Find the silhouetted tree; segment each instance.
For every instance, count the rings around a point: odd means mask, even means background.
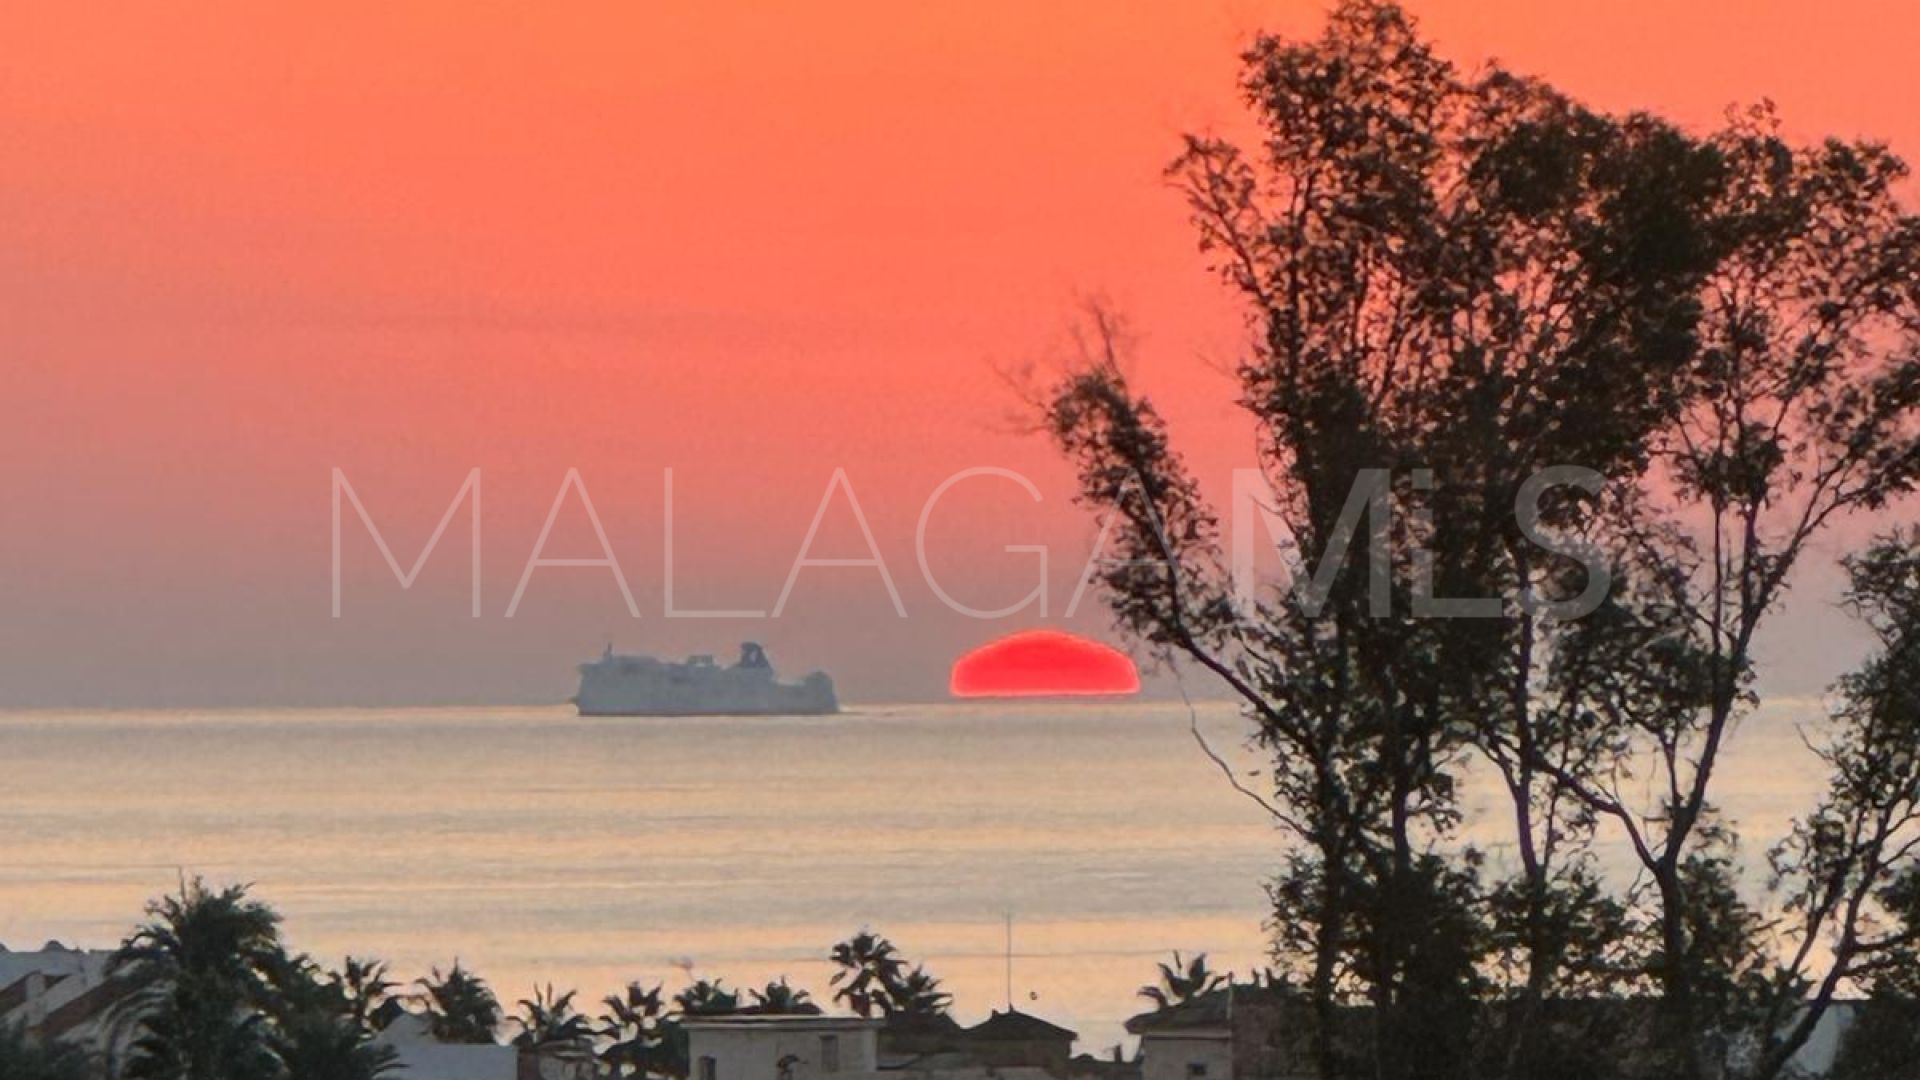
[[[374,1017],[400,984],[388,979],[388,968],[384,962],[347,956],[339,970],[331,975],[331,981],[344,1002],[348,1016],[354,1024],[369,1034],[373,1034]]]
[[[1825,798],[1772,854],[1775,876],[1786,888],[1792,954],[1773,977],[1762,1031],[1765,1041],[1759,1075],[1776,1075],[1810,1036],[1823,1011],[1845,986],[1864,983],[1875,991],[1881,1005],[1867,1014],[1876,1022],[1898,1014],[1920,982],[1920,869],[1913,853],[1920,848],[1920,534],[1905,531],[1891,535],[1849,561],[1851,609],[1876,633],[1880,650],[1861,667],[1839,681],[1833,722],[1816,749],[1831,773]],[[1828,959],[1813,959],[1824,948]]]
[[[196,878],[182,883],[178,893],[155,900],[147,906],[148,920],[127,937],[110,962],[109,973],[132,980],[137,989],[121,1002],[119,1013],[137,1023],[125,1074],[141,1080],[269,1080],[281,1067],[272,1051],[266,1012],[273,1004],[272,975],[286,964],[278,939],[278,916],[267,906],[248,898],[245,885],[214,890]]]
[[[263,1009],[268,1044],[291,1080],[374,1080],[397,1069],[397,1052],[390,1047],[373,1045],[371,1027],[355,1018],[354,1005],[338,976],[326,974],[310,956],[278,951],[265,967],[269,993]]]
[[[1675,421],[1661,432],[1643,525],[1632,535],[1693,656],[1671,691],[1608,703],[1625,721],[1619,752],[1651,773],[1658,803],[1650,808],[1596,777],[1573,777],[1567,787],[1624,834],[1655,890],[1665,1040],[1679,1076],[1711,1073],[1720,1063],[1702,1059],[1698,1033],[1718,1024],[1725,1005],[1711,994],[1729,979],[1695,951],[1690,928],[1696,921],[1686,873],[1700,848],[1714,845],[1713,781],[1726,743],[1756,706],[1753,642],[1768,613],[1777,609],[1802,554],[1829,523],[1854,511],[1878,509],[1913,487],[1920,463],[1914,412],[1920,397],[1920,322],[1914,316],[1920,267],[1920,222],[1899,210],[1892,189],[1906,167],[1879,145],[1832,140],[1806,148],[1782,140],[1769,109],[1741,114],[1708,142],[1723,173],[1710,218],[1717,259],[1700,292],[1699,344],[1680,384],[1686,397]],[[1785,1059],[1768,1054],[1757,1075],[1773,1075]]]
[[[1209,970],[1205,952],[1195,954],[1189,961],[1183,961],[1181,954],[1177,949],[1172,956],[1172,963],[1158,963],[1158,983],[1141,986],[1137,995],[1155,1003],[1157,1008],[1164,1009],[1189,1002],[1224,985],[1227,977]]]
[[[673,1075],[674,1060],[669,1036],[672,1025],[661,985],[646,987],[635,981],[629,984],[623,993],[606,997],[598,1034],[605,1044],[598,1054],[603,1065],[614,1077],[659,1077]]]
[[[518,1001],[519,1014],[511,1018],[520,1029],[511,1044],[529,1051],[584,1054],[591,1048],[594,1032],[589,1019],[573,1006],[576,990],[557,995],[551,983],[543,987],[536,987],[533,998]]]
[[[833,998],[861,1017],[871,1017],[884,1009],[905,968],[904,962],[891,942],[867,929],[863,929],[852,937],[833,946],[829,959],[837,968],[830,981],[835,988]]]
[[[503,1019],[502,1009],[495,995],[483,980],[465,969],[457,962],[443,975],[436,966],[429,976],[416,981],[420,989],[415,999],[428,1015],[434,1037],[444,1042],[463,1044],[492,1044]]]
[[[276,1026],[272,1042],[289,1080],[373,1080],[398,1074],[398,1053],[393,1047],[372,1043],[367,1032],[348,1015],[305,1010],[288,1017]]]
[[[739,993],[724,987],[723,980],[701,978],[677,993],[673,1000],[676,1012],[683,1017],[719,1016],[732,1014],[740,1010]]]
[[[792,1015],[815,1015],[821,1012],[806,990],[792,987],[785,977],[765,983],[764,989],[749,989],[753,1011],[765,1014]]]
[[[1903,166],[1877,145],[1788,146],[1759,111],[1702,140],[1647,116],[1605,117],[1495,65],[1467,74],[1435,56],[1395,5],[1349,0],[1314,42],[1261,38],[1244,56],[1243,94],[1262,128],[1254,150],[1196,137],[1174,165],[1215,268],[1248,302],[1251,350],[1236,370],[1269,489],[1258,498],[1302,563],[1292,595],[1248,595],[1223,551],[1218,525],[1151,404],[1123,375],[1127,339],[1110,313],[1095,311],[1079,364],[1047,402],[1048,429],[1079,471],[1082,500],[1109,518],[1101,585],[1124,630],[1215,675],[1242,701],[1275,761],[1270,795],[1248,789],[1293,839],[1272,887],[1279,958],[1298,966],[1316,1015],[1318,1072],[1335,1075],[1335,1006],[1357,996],[1374,1010],[1373,1075],[1461,1076],[1469,1049],[1449,1038],[1484,973],[1501,978],[1502,1022],[1482,1028],[1505,1045],[1472,1055],[1498,1075],[1521,1076],[1549,997],[1654,983],[1663,1076],[1700,1076],[1763,1023],[1755,912],[1728,874],[1729,834],[1712,820],[1712,777],[1726,738],[1753,706],[1751,640],[1811,538],[1838,514],[1878,507],[1911,487],[1920,464],[1912,423],[1920,376],[1915,224],[1890,195]],[[1475,757],[1491,764],[1510,797],[1515,874],[1488,886],[1455,835],[1457,779]],[[1651,884],[1644,914],[1603,893],[1591,853],[1600,827],[1623,834]],[[1599,492],[1540,482],[1546,469],[1571,462],[1606,480]],[[1654,805],[1634,800],[1623,779],[1653,777]]]
[[[1239,595],[1221,556],[1216,520],[1169,444],[1157,412],[1126,385],[1114,322],[1100,315],[1085,367],[1059,389],[1049,414],[1053,434],[1080,466],[1083,500],[1108,511],[1122,532],[1103,581],[1123,626],[1217,675],[1246,703],[1276,761],[1272,812],[1297,841],[1273,887],[1281,952],[1300,963],[1323,1030],[1341,996],[1360,991],[1397,1031],[1420,1009],[1413,969],[1448,953],[1470,968],[1479,958],[1419,935],[1468,913],[1426,919],[1425,905],[1477,898],[1437,884],[1420,853],[1452,834],[1455,774],[1471,753],[1489,757],[1512,795],[1521,880],[1508,894],[1520,924],[1508,943],[1530,1000],[1552,990],[1560,960],[1554,928],[1592,882],[1579,858],[1592,814],[1556,795],[1533,755],[1579,771],[1600,755],[1548,702],[1534,701],[1538,614],[1566,578],[1514,521],[1513,506],[1543,467],[1573,461],[1602,472],[1640,464],[1652,432],[1677,408],[1672,386],[1689,355],[1694,288],[1710,261],[1697,221],[1713,194],[1706,153],[1656,120],[1606,118],[1496,66],[1468,76],[1434,55],[1397,6],[1354,1],[1339,6],[1316,42],[1260,38],[1244,57],[1243,93],[1263,128],[1257,151],[1195,137],[1172,169],[1188,193],[1204,251],[1249,304],[1253,353],[1240,365],[1241,401],[1257,420],[1268,507],[1300,555],[1325,559],[1290,601]],[[1540,603],[1474,620],[1431,618],[1445,598],[1507,595],[1536,589]],[[1549,524],[1577,524],[1591,512],[1567,499],[1547,500]],[[1349,959],[1370,953],[1362,986]],[[1321,1073],[1332,1073],[1331,1046],[1321,1042]],[[1350,940],[1358,919],[1376,939]],[[1443,1068],[1430,1053],[1407,1067]]]
[[[1920,1080],[1920,867],[1909,864],[1878,892],[1877,900],[1888,919],[1883,949],[1855,978],[1869,994],[1867,1001],[1855,1006],[1854,1022],[1845,1033],[1829,1080]]]
[[[917,965],[886,990],[886,995],[882,1000],[883,1011],[890,1017],[926,1018],[945,1015],[951,1007],[953,996],[941,989],[940,980],[928,973],[923,966]]]

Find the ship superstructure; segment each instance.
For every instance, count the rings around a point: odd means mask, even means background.
[[[614,654],[610,645],[599,659],[579,665],[580,687],[574,702],[582,715],[798,715],[836,713],[839,707],[831,678],[824,672],[814,671],[797,682],[780,682],[763,648],[755,642],[742,643],[739,661],[731,666],[720,666],[711,655],[698,655],[676,662],[643,655]]]

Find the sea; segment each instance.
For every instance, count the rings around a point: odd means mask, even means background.
[[[1284,846],[1265,809],[1228,783],[1223,768],[1257,791],[1264,769],[1229,704],[1034,702],[853,707],[839,716],[776,718],[580,718],[568,707],[0,712],[0,945],[114,947],[138,921],[145,903],[197,874],[216,884],[244,883],[282,914],[289,943],[330,965],[347,955],[383,958],[403,980],[458,962],[489,980],[507,1006],[549,983],[591,1004],[634,980],[674,989],[697,977],[744,989],[783,976],[828,1003],[831,945],[868,927],[941,979],[964,1022],[1010,1005],[1078,1031],[1080,1051],[1106,1055],[1144,1004],[1137,992],[1173,950],[1207,953],[1214,969],[1245,973],[1267,962],[1267,884]],[[1788,702],[1763,712],[1736,741],[1719,799],[1754,857],[1818,791],[1821,772],[1797,730],[1818,704]],[[1498,861],[1500,797],[1488,784],[1468,791],[1468,812]]]

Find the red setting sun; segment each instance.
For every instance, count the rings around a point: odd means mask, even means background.
[[[998,639],[964,654],[952,666],[949,692],[958,697],[1123,695],[1137,693],[1141,683],[1132,659],[1113,647],[1065,632],[1032,629]]]

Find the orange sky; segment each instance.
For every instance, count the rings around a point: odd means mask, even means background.
[[[0,702],[556,699],[569,691],[569,664],[610,637],[632,649],[723,651],[754,635],[790,666],[831,666],[851,699],[940,694],[953,654],[1038,617],[983,623],[946,613],[919,575],[912,537],[923,499],[955,469],[994,464],[1032,476],[1045,501],[987,482],[957,490],[929,528],[943,585],[970,605],[997,608],[1032,587],[1032,563],[1000,552],[1005,544],[1050,544],[1056,617],[1093,536],[1046,444],[1013,429],[1017,404],[994,371],[1054,349],[1078,295],[1108,294],[1145,334],[1141,370],[1217,481],[1244,451],[1215,362],[1232,354],[1237,326],[1159,172],[1184,130],[1235,126],[1234,52],[1255,27],[1312,31],[1317,4],[476,5],[146,5],[105,16],[80,4],[13,4],[0,24],[0,603]],[[1449,2],[1412,4],[1447,54],[1469,61],[1494,54],[1608,108],[1651,107],[1693,124],[1711,122],[1727,102],[1772,95],[1797,133],[1877,134],[1920,155],[1920,16],[1898,4]],[[834,468],[846,468],[911,615],[903,624],[871,571],[807,571],[783,621],[757,625],[661,620],[661,468],[675,468],[682,605],[771,608]],[[342,467],[408,562],[471,467],[485,472],[484,619],[467,619],[462,538],[450,538],[411,593],[400,594],[357,526],[350,530],[345,618],[328,618],[329,469]],[[581,469],[645,616],[635,623],[600,570],[541,570],[514,621],[499,618],[566,468]],[[859,536],[838,506],[815,554],[852,554]],[[553,544],[588,551],[592,534],[570,513]]]

